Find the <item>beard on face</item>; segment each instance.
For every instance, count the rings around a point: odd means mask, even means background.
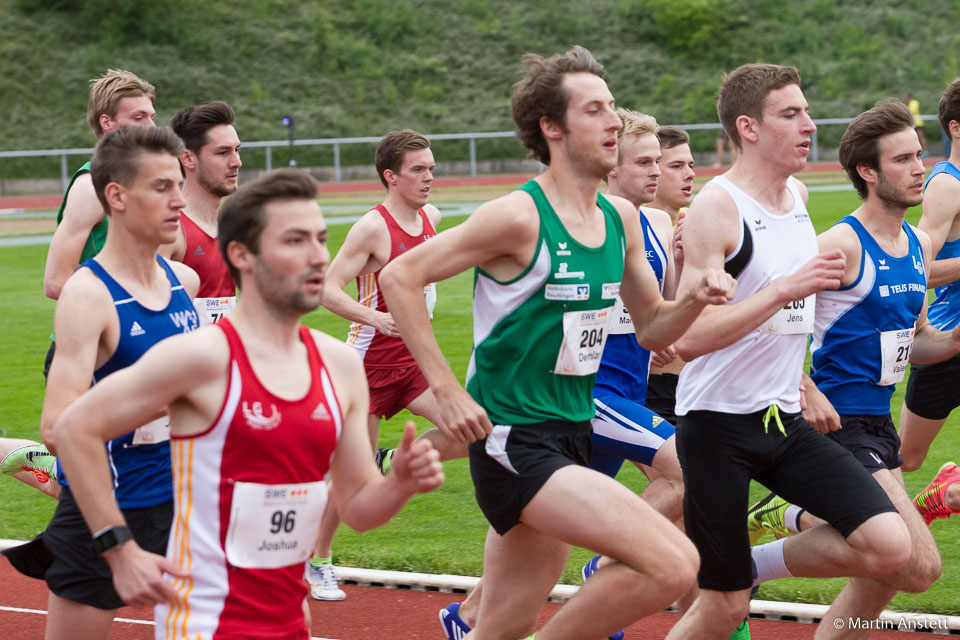
[[[882,201],[898,208],[909,208],[921,204],[923,198],[922,194],[913,195],[906,192],[899,192],[896,186],[885,179],[883,173],[878,170],[877,174],[878,178],[876,195]]]
[[[236,191],[238,186],[237,183],[227,184],[223,181],[218,182],[210,178],[205,170],[201,167],[198,173],[198,181],[201,187],[206,191],[218,197],[222,198],[230,195]]]

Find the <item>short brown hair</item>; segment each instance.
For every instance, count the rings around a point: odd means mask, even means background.
[[[947,86],[939,102],[938,113],[940,124],[944,131],[950,136],[950,122],[955,120],[960,122],[960,79],[956,79]]]
[[[888,98],[879,102],[872,108],[856,117],[848,126],[842,138],[839,149],[839,160],[860,197],[865,200],[868,194],[867,184],[857,171],[857,167],[862,165],[879,170],[879,137],[899,132],[905,129],[913,129],[913,116],[905,104],[896,98]]]
[[[87,112],[87,122],[97,137],[101,137],[104,133],[99,121],[101,115],[105,114],[112,118],[116,116],[118,103],[125,97],[134,97],[147,96],[153,103],[155,99],[155,87],[129,71],[110,69],[101,77],[92,79]]]
[[[550,164],[550,150],[540,128],[540,119],[545,118],[565,128],[569,96],[563,85],[564,75],[570,73],[591,73],[603,79],[604,68],[587,49],[581,46],[575,46],[566,52],[546,58],[536,54],[528,53],[523,57],[524,77],[514,84],[511,105],[511,113],[517,128],[516,134],[534,158],[545,164]]]
[[[136,179],[139,172],[141,155],[145,153],[168,154],[177,158],[184,148],[182,142],[169,127],[148,127],[126,126],[106,134],[99,140],[91,160],[91,177],[95,192],[107,215],[110,211],[104,192],[108,184],[115,183],[130,187]]]
[[[743,114],[762,122],[763,109],[766,97],[771,92],[793,84],[800,86],[800,74],[797,67],[768,64],[743,64],[729,74],[724,74],[717,103],[717,110],[720,121],[729,138],[737,148],[742,148],[742,143],[736,124],[737,118]]]
[[[389,186],[383,173],[388,169],[398,174],[405,155],[409,151],[430,148],[430,142],[423,134],[409,129],[403,129],[398,131],[392,131],[386,134],[377,145],[375,153],[375,164],[378,175],[384,187]]]
[[[661,149],[670,149],[685,144],[689,144],[690,138],[688,133],[679,127],[661,127],[656,131],[661,144]]]
[[[170,126],[183,141],[186,149],[196,153],[208,142],[208,131],[216,126],[225,125],[233,125],[235,121],[235,114],[230,105],[222,101],[215,101],[195,106],[188,107],[176,113],[170,122]]]
[[[265,209],[270,202],[281,200],[316,200],[319,191],[317,182],[308,174],[295,168],[284,168],[275,170],[255,180],[240,187],[237,192],[224,200],[218,216],[218,246],[223,257],[238,288],[240,287],[240,275],[238,270],[229,260],[227,249],[231,242],[237,242],[244,245],[255,254],[259,254],[259,239],[267,224]]]

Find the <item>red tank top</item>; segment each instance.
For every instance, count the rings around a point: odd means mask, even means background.
[[[186,243],[185,250],[182,262],[198,273],[200,280],[200,286],[197,297],[204,298],[230,297],[236,295],[236,287],[225,260],[219,250],[217,238],[209,235],[181,210],[180,222],[183,229]]]
[[[377,331],[371,326],[355,322],[350,325],[347,342],[361,354],[366,368],[402,368],[414,365],[415,361],[400,337],[389,337]],[[383,205],[378,205],[375,209],[383,217],[390,235],[391,248],[388,263],[410,249],[437,234],[423,208],[418,211],[422,222],[421,234],[413,236],[403,230]],[[378,281],[380,270],[356,277],[359,303],[382,312],[388,312]]]
[[[175,600],[157,606],[156,621],[166,629],[164,637],[261,638],[307,638],[301,606],[308,589],[303,580],[305,560],[310,557],[326,493],[325,480],[343,423],[331,380],[308,328],[299,328],[310,366],[311,384],[304,397],[291,401],[276,397],[259,382],[233,324],[225,319],[218,323],[230,345],[230,370],[226,395],[221,411],[210,430],[194,436],[171,439],[176,512],[166,556],[175,564],[192,572],[191,579],[174,581]]]

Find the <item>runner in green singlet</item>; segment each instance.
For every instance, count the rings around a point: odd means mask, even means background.
[[[654,350],[664,347],[680,336],[706,304],[723,304],[733,296],[733,282],[721,269],[704,274],[698,286],[677,302],[664,302],[648,262],[636,208],[624,199],[597,195],[597,184],[617,164],[617,133],[621,125],[599,63],[582,46],[552,57],[526,56],[527,74],[514,88],[512,111],[520,139],[547,168],[545,173],[513,193],[483,205],[463,223],[393,261],[381,272],[380,283],[397,327],[436,395],[442,412],[440,428],[458,441],[467,442],[478,502],[491,524],[485,548],[484,587],[478,623],[470,638],[523,638],[532,633],[542,604],[562,572],[572,543],[618,559],[599,570],[537,634],[538,639],[602,637],[666,606],[691,587],[698,563],[692,545],[663,517],[622,484],[585,467],[590,451],[593,383],[607,332],[606,321],[618,291],[633,317],[641,344]],[[427,283],[448,278],[474,266],[474,350],[465,391],[448,366],[433,337],[422,296],[413,295]]]

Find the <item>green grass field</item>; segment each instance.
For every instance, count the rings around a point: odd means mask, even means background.
[[[445,463],[446,484],[429,495],[415,497],[389,525],[361,535],[343,527],[335,543],[335,561],[341,565],[479,576],[487,525],[474,501],[466,460]],[[43,391],[42,364],[52,323],[53,303],[42,296],[42,273],[47,247],[0,248],[0,313],[4,315],[3,348],[0,352],[0,404],[4,409],[1,427],[11,436],[37,439]],[[471,347],[471,274],[466,273],[440,284],[434,326],[440,345],[455,372],[463,379]],[[893,602],[894,609],[960,614],[960,537],[955,520],[934,522],[933,529],[943,555],[944,575],[926,594],[901,594]],[[26,539],[44,528],[54,508],[53,501],[11,479],[0,480],[0,538]],[[845,581],[790,579],[765,584],[758,597],[776,600],[830,603]],[[935,444],[923,470],[906,476],[907,487],[911,495],[922,489],[943,462],[956,456],[960,439],[956,432],[956,418],[952,418]],[[818,232],[858,206],[854,191],[812,192],[809,208]],[[339,337],[345,337],[348,323],[322,310],[307,316],[306,323]],[[402,423],[411,417],[406,412],[381,426],[381,442],[388,446],[397,442]],[[580,567],[592,554],[578,549],[573,552],[563,580],[578,583]],[[645,485],[645,478],[629,464],[621,471],[620,480],[639,492]],[[331,249],[339,248],[348,226],[331,226]],[[899,414],[903,384],[892,402],[894,418]],[[434,200],[458,199],[457,194],[440,194]],[[764,490],[756,485],[751,497],[758,499]],[[444,227],[459,223],[461,217],[445,221]],[[915,209],[908,218],[915,223],[920,211]],[[428,427],[424,421],[418,421],[422,430]]]

